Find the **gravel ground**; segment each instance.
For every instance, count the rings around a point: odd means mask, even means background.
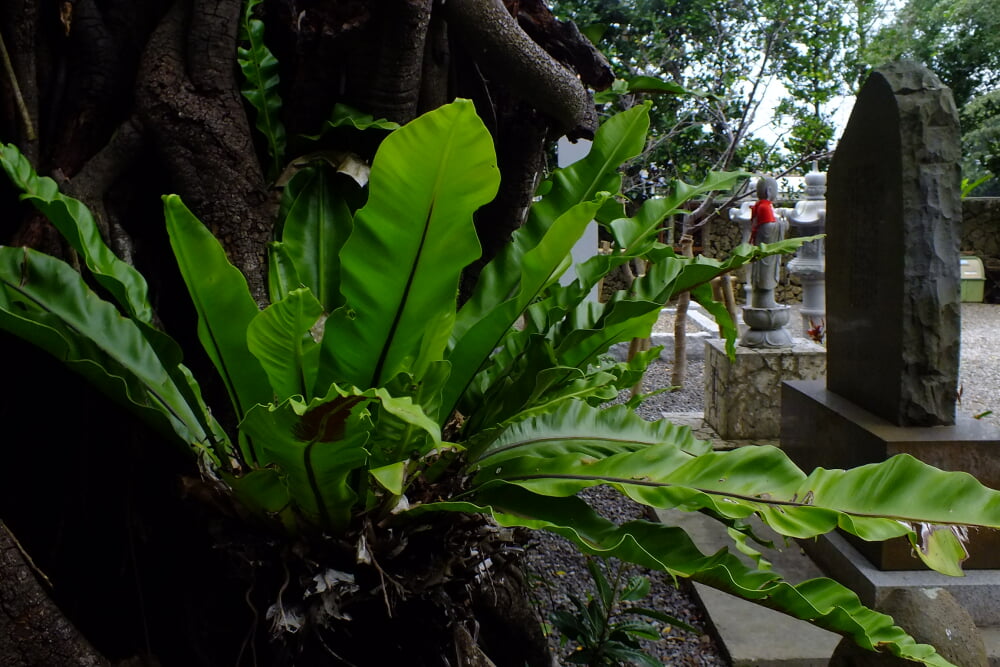
[[[993,339],[1000,328],[1000,305],[967,303],[962,306],[962,345],[958,412],[990,422],[1000,427],[1000,349]],[[635,573],[647,575],[653,584],[651,596],[638,604],[660,610],[703,630],[698,635],[660,624],[663,640],[645,644],[645,649],[667,666],[723,666],[729,664],[713,637],[708,634],[706,620],[701,609],[692,599],[684,581],[678,589],[668,575],[637,569]],[[561,537],[539,531],[528,546],[528,567],[536,582],[537,600],[540,613],[544,619],[556,608],[572,609],[568,595],[586,598],[593,585],[583,557]],[[653,396],[637,412],[646,419],[659,419],[663,413],[696,412],[703,410],[703,361],[688,360],[684,389]],[[605,516],[619,522],[643,516],[643,508],[604,488],[589,490],[589,501]],[[647,390],[670,385],[670,365],[659,360],[649,367],[644,384]],[[573,646],[560,647],[558,637],[552,634],[550,640],[554,655],[565,658]],[[672,315],[666,313],[657,324],[657,331],[672,331]],[[800,323],[800,318],[793,313],[792,324]],[[800,327],[793,335],[802,336]]]
[[[965,303],[962,307],[962,344],[959,383],[959,413],[979,418],[1000,428],[1000,349],[994,339],[1000,330],[1000,304]]]
[[[662,639],[655,642],[643,641],[644,650],[665,665],[680,667],[725,667],[728,663],[713,636],[709,634],[705,616],[701,608],[693,599],[686,582],[682,581],[676,587],[670,575],[633,566],[629,573],[649,577],[652,590],[647,598],[637,601],[635,605],[662,611],[700,630],[696,633],[657,622],[651,622],[660,629]],[[569,594],[585,601],[595,588],[583,555],[566,540],[557,535],[537,530],[527,548],[527,565],[540,615],[547,620],[554,610],[574,610]],[[645,516],[644,508],[605,487],[596,487],[583,493],[592,506],[606,517],[620,523]],[[567,664],[566,657],[576,648],[572,641],[563,647],[556,632],[548,636],[555,664]],[[617,567],[619,561],[610,558],[613,567]]]

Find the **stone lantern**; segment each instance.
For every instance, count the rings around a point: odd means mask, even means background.
[[[824,337],[825,323],[825,260],[824,239],[819,239],[802,245],[787,267],[790,273],[798,277],[802,286],[803,305],[801,311],[804,329],[810,336],[820,342]],[[785,216],[795,232],[794,236],[809,236],[823,234],[825,229],[826,203],[825,199],[826,185],[826,173],[819,172],[815,162],[812,171],[805,176],[805,198],[799,201],[794,208],[785,212]]]

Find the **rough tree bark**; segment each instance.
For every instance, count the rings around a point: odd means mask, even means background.
[[[34,566],[30,558],[4,523],[0,521],[0,587],[0,636],[5,638],[0,644],[0,663],[8,667],[32,667],[36,665],[77,665],[81,667],[104,667],[109,664],[72,625],[50,599],[38,579],[42,575]]]
[[[158,196],[176,191],[219,238],[261,302],[264,297],[263,251],[270,236],[276,198],[264,175],[260,152],[239,89],[235,57],[242,0],[69,0],[9,0],[0,4],[0,36],[11,66],[0,68],[0,141],[15,143],[43,173],[92,207],[115,250],[151,277],[154,305],[174,331],[194,329],[165,240]],[[184,501],[175,479],[197,471],[160,451],[148,432],[130,427],[102,432],[100,414],[110,423],[121,419],[102,399],[15,340],[0,335],[0,350],[32,366],[31,376],[0,386],[0,412],[5,424],[4,443],[31,443],[6,464],[32,470],[23,482],[0,491],[0,517],[16,527],[27,553],[41,553],[62,607],[52,606],[9,534],[0,529],[0,664],[106,664],[72,627],[71,618],[82,628],[104,627],[100,645],[106,655],[121,633],[116,660],[140,653],[156,654],[173,639],[175,664],[216,664],[249,659],[255,644],[245,636],[266,625],[243,580],[231,580],[211,541],[218,538],[218,519]],[[296,157],[298,134],[315,133],[338,101],[401,123],[459,96],[473,99],[495,138],[502,177],[500,195],[476,217],[486,260],[493,256],[523,220],[544,162],[546,143],[561,134],[589,138],[597,127],[589,87],[601,90],[613,81],[606,61],[573,26],[556,22],[541,0],[329,0],[265,0],[259,8],[268,44],[280,62],[289,158]],[[31,246],[58,254],[65,250],[49,225],[26,207],[17,206],[6,183],[0,183],[0,243]],[[107,621],[78,600],[103,582],[129,591],[109,596]],[[237,601],[230,620],[215,621],[225,640],[202,636],[221,596]],[[85,501],[110,493],[115,492],[112,517]],[[168,631],[142,630],[146,615],[173,623]],[[272,664],[293,664],[298,657],[275,650]],[[482,261],[464,276],[463,290],[470,290]],[[212,653],[209,642],[229,641],[226,650]],[[58,501],[42,488],[42,481],[59,489]],[[367,158],[373,146],[348,146]],[[150,469],[156,469],[158,484],[146,484]],[[35,619],[50,628],[44,636]],[[190,365],[207,364],[196,355]]]
[[[268,200],[263,173],[254,150],[250,128],[238,91],[233,63],[241,6],[240,0],[206,0],[192,3],[176,2],[155,30],[143,56],[136,87],[136,105],[141,118],[172,177],[172,185],[222,242],[236,266],[246,275],[252,292],[259,302],[264,300],[263,252],[270,235]]]

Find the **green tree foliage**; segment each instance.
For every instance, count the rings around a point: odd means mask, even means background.
[[[887,60],[905,57],[921,61],[934,71],[951,90],[961,114],[964,152],[963,175],[972,181],[986,174],[1000,175],[1000,115],[998,111],[997,88],[1000,84],[1000,16],[994,3],[977,0],[907,0],[892,22],[875,37],[866,56],[870,65],[878,65]],[[986,194],[992,187],[985,184],[975,194]],[[994,177],[992,190],[1000,190]]]
[[[873,64],[897,57],[910,57],[921,61],[937,73],[952,90],[957,106],[963,107],[974,98],[1000,85],[1000,15],[993,4],[979,0],[907,0],[890,25],[883,29],[872,43],[868,60]]]
[[[555,13],[580,25],[608,56],[618,78],[628,80],[638,76],[650,76],[673,81],[702,95],[653,95],[652,127],[646,150],[630,171],[634,179],[631,195],[640,189],[635,177],[641,167],[647,169],[651,181],[676,177],[695,178],[717,168],[738,167],[752,170],[764,168],[771,151],[761,145],[746,154],[735,152],[753,124],[753,109],[749,108],[754,89],[743,90],[741,83],[752,80],[756,72],[769,73],[772,63],[768,60],[759,66],[754,55],[759,45],[772,42],[767,27],[760,23],[756,4],[721,0],[638,0],[631,2],[608,0],[592,3],[575,0],[560,0],[552,4]],[[629,107],[645,95],[640,92],[623,95],[614,106]]]
[[[866,33],[883,8],[876,0],[784,0],[602,0],[598,2],[559,0],[553,3],[555,13],[579,23],[607,54],[619,78],[627,80],[643,75],[660,77],[705,94],[655,96],[649,145],[640,160],[653,177],[698,177],[711,169],[740,168],[752,171],[775,171],[829,150],[834,131],[828,105],[837,96],[850,93],[858,82],[858,50],[864,46]],[[787,92],[771,119],[762,117],[761,101],[767,88],[781,82]],[[774,145],[752,136],[753,131],[770,120],[790,128]],[[621,105],[636,103],[637,94],[622,96]]]
[[[852,76],[851,55],[856,44],[855,33],[851,30],[852,10],[868,3],[861,1],[855,4],[849,0],[826,2],[818,0],[791,0],[774,3],[770,10],[774,21],[783,26],[782,38],[776,44],[779,77],[787,92],[775,110],[775,119],[790,123],[790,128],[782,143],[791,156],[806,158],[813,155],[823,155],[829,151],[834,131],[829,105],[838,97],[849,93]]]
[[[963,140],[963,172],[969,180],[976,180],[992,174],[994,178],[989,182],[985,182],[973,191],[974,196],[1000,196],[1000,89],[996,89],[972,99],[961,111],[961,122],[964,129]]]

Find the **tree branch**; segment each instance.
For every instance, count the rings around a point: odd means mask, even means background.
[[[133,118],[124,122],[112,136],[108,144],[86,163],[72,179],[67,179],[59,169],[52,173],[64,193],[84,202],[93,214],[103,238],[110,243],[116,255],[124,261],[132,263],[134,250],[131,238],[109,213],[105,203],[105,195],[126,169],[133,165],[145,144],[139,120]]]
[[[37,134],[35,130],[34,123],[21,90],[9,53],[3,40],[2,33],[0,33],[0,56],[2,56],[3,66],[14,95],[17,110],[21,118],[25,136],[28,141],[33,141],[37,140]]]
[[[0,24],[8,28],[9,52],[7,43],[0,43],[3,50],[4,66],[11,90],[16,100],[18,113],[21,117],[22,134],[16,142],[21,150],[33,164],[38,164],[38,126],[39,96],[35,50],[38,18],[38,8],[35,0],[22,0],[18,2],[8,2],[0,3]]]
[[[481,66],[487,76],[503,84],[516,95],[558,121],[561,131],[572,139],[593,137],[598,124],[597,114],[591,97],[574,73],[560,64],[525,33],[499,0],[450,0],[444,5],[449,22],[460,35],[467,50]]]
[[[560,21],[555,18],[543,0],[509,0],[507,4],[516,6],[516,14],[518,23],[532,39],[554,58],[579,74],[580,79],[585,85],[597,90],[605,90],[613,84],[615,78],[607,58],[583,35],[572,21]]]
[[[432,0],[393,0],[380,10],[383,27],[378,32],[377,63],[372,80],[368,82],[365,93],[366,109],[377,117],[384,117],[402,124],[416,118],[420,95],[427,34],[430,21]]]

